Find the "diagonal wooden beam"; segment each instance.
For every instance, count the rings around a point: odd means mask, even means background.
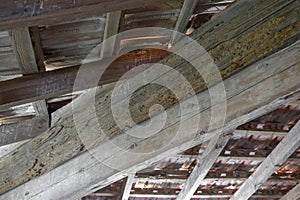
[[[124,189],[123,194],[121,200],[127,200],[129,199],[132,186],[132,185],[135,181],[135,175],[133,174],[129,174],[127,178],[126,185]]]
[[[108,43],[106,40],[107,39],[117,34],[118,34],[121,17],[122,11],[117,11],[113,12],[107,13],[107,17],[105,27],[103,41],[103,45],[101,51],[101,58],[112,56],[117,53],[114,51],[116,50],[115,48],[117,44],[115,43],[118,41],[116,37],[112,38],[114,39]]]
[[[255,171],[243,184],[238,190],[231,198],[231,200],[241,200],[250,198],[252,194],[254,194],[259,188],[274,172],[277,169],[287,160],[289,156],[293,154],[296,149],[300,147],[300,120],[290,131],[276,147],[271,153],[260,165]]]
[[[190,17],[191,17],[196,6],[198,1],[194,0],[184,0],[184,2],[179,15],[175,26],[174,31],[176,31],[173,35],[171,39],[171,43],[173,44],[177,42],[179,38],[179,37],[176,32],[180,32],[180,33],[184,32],[185,29],[189,21]]]
[[[291,200],[295,199],[295,200],[300,198],[300,183],[297,184],[297,185],[286,194],[279,200]]]
[[[169,156],[179,153],[191,147],[190,141],[195,139],[193,135],[189,140],[190,128],[180,135],[168,150],[163,149],[151,155],[144,154],[128,157],[120,152],[116,152],[110,147],[111,142],[122,143],[122,141],[127,143],[123,145],[131,149],[133,143],[135,148],[148,147],[152,149],[153,144],[158,143],[163,138],[169,141],[169,138],[164,136],[174,134],[174,129],[171,127],[157,135],[156,140],[143,140],[143,142],[133,141],[128,140],[122,135],[109,142],[108,146],[104,144],[99,146],[94,152],[100,152],[104,160],[107,157],[116,159],[111,162],[118,166],[122,166],[123,171],[115,170],[101,163],[87,152],[82,154],[58,167],[45,175],[32,180],[11,191],[4,194],[0,197],[8,199],[17,195],[22,199],[26,191],[30,199],[39,199],[44,197],[59,198],[76,198],[84,196],[116,181],[122,178],[125,171],[142,170],[151,164]],[[237,126],[273,110],[279,106],[299,98],[300,92],[290,94],[295,88],[299,88],[298,78],[300,73],[296,58],[291,49],[288,48],[255,64],[224,81],[227,91],[228,106],[226,125],[222,131],[230,131]],[[50,140],[56,140],[56,145],[48,147],[53,148],[57,151],[60,146],[55,138],[60,137],[65,137],[74,131],[74,126],[69,126],[66,131],[60,121],[57,125],[59,127],[58,133],[54,127],[49,134],[37,138],[31,141],[31,143],[23,146],[25,151],[27,146],[37,145],[36,141],[44,141],[48,138],[54,138]],[[195,145],[200,144],[209,139],[218,133],[211,132],[201,135],[193,144]],[[199,94],[198,99],[205,105],[209,105],[208,95],[207,91]],[[8,160],[2,160],[0,170],[1,174],[5,174],[8,169],[4,163],[9,163],[9,167],[12,168],[12,163]],[[68,145],[76,145],[71,149],[76,149],[77,144],[79,145],[78,152],[82,152],[77,140],[72,137],[68,136]],[[45,157],[35,157],[40,163],[46,164],[47,155],[42,155]],[[210,116],[208,109],[201,112],[202,119]],[[70,106],[66,106],[61,112],[66,114],[70,113]],[[262,70],[258,70],[262,63],[272,63]],[[249,99],[249,94],[255,94],[256,100],[251,99],[245,103],[245,100]],[[275,80],[280,82],[280,86],[275,88],[273,86]],[[29,170],[32,166],[28,159],[21,162],[24,167],[24,162],[28,162]],[[1,191],[5,190],[9,185],[0,185]],[[49,154],[52,163],[53,165],[54,155]],[[85,96],[72,103],[79,103]],[[278,72],[278,68],[285,68],[283,72]],[[24,150],[21,149],[20,148],[14,157]],[[291,48],[298,52],[297,45]],[[169,113],[176,113],[172,108]],[[141,151],[149,151],[146,149],[141,149]],[[81,111],[82,115],[86,117],[86,115]],[[22,175],[20,178],[15,180],[22,180]],[[283,96],[285,92],[288,96]],[[66,146],[63,149],[65,153]],[[239,84],[239,88],[235,87]],[[45,152],[48,152],[44,147]],[[286,78],[288,74],[289,79]],[[190,121],[197,118],[197,116]]]
[[[166,88],[154,89],[149,86],[141,88],[133,98],[131,102],[138,102],[131,111],[139,113],[136,123],[148,123],[149,112],[147,108],[155,102],[154,90],[159,100],[167,104],[166,108],[171,120],[166,122],[166,128],[150,139],[136,140],[129,140],[126,135],[121,133],[108,113],[102,111],[109,110],[110,106],[107,100],[111,97],[109,92],[107,95],[96,93],[96,98],[92,90],[73,102],[73,112],[80,113],[81,120],[78,126],[88,129],[84,132],[90,142],[96,142],[95,138],[90,136],[99,128],[87,105],[86,101],[95,100],[99,122],[104,124],[108,131],[109,138],[121,145],[136,152],[154,152],[150,154],[135,154],[127,157],[125,152],[110,147],[111,142],[99,141],[101,145],[96,144],[95,153],[101,153],[101,159],[110,160],[112,164],[121,168],[121,172],[100,163],[87,152],[83,143],[78,136],[73,119],[72,107],[65,107],[64,113],[54,126],[46,133],[31,140],[11,156],[1,162],[0,173],[6,184],[0,184],[0,192],[6,192],[2,197],[6,199],[17,196],[22,199],[26,196],[31,199],[58,198],[76,198],[103,187],[112,181],[120,179],[127,170],[137,170],[165,157],[176,154],[190,147],[201,143],[223,132],[229,132],[237,126],[273,110],[279,106],[299,98],[299,61],[297,44],[276,54],[256,62],[260,58],[267,56],[297,39],[297,32],[294,28],[298,14],[297,9],[297,2],[282,0],[276,2],[255,0],[251,1],[240,0],[235,5],[195,32],[194,38],[205,46],[213,57],[218,61],[219,67],[229,70],[238,66],[240,72],[225,80],[227,99],[226,125],[223,130],[216,129],[206,133],[200,131],[196,140],[192,132],[194,130],[206,130],[208,125],[206,120],[210,119],[210,104],[209,93],[199,81],[199,77],[190,77],[193,71],[188,67],[188,63],[183,62],[172,56],[165,60],[165,63],[176,64],[176,69],[186,73],[188,79],[196,88],[197,97],[202,109],[192,117],[188,119],[191,125],[175,138],[175,142],[160,151],[153,151],[153,145],[161,143],[163,138],[167,141],[173,138],[179,125],[179,115],[180,107],[174,101],[168,102],[170,96],[166,94]],[[270,29],[275,32],[284,27],[290,31],[282,30],[278,34],[284,38],[276,43],[268,41],[278,37],[273,35],[269,36]],[[161,79],[170,78],[172,84],[176,87],[181,88],[175,77],[167,72]],[[240,48],[231,48],[235,46],[240,47],[249,44],[249,41],[254,41],[241,53]],[[11,169],[21,168],[19,174],[10,173]],[[229,63],[224,62],[230,60],[227,54],[236,53]],[[219,34],[225,30],[230,30],[231,35]],[[224,21],[217,29],[213,29],[220,21]],[[251,15],[253,20],[243,20]],[[159,119],[164,114],[159,114],[154,117]],[[151,69],[143,73],[154,73]],[[202,125],[198,123],[200,113]],[[225,41],[222,45],[215,41]],[[286,26],[277,26],[283,22]],[[145,110],[137,109],[146,106]],[[270,18],[270,10],[274,14]],[[120,111],[126,111],[123,106]],[[288,38],[289,43],[283,42]],[[10,159],[22,161],[14,162]],[[160,95],[166,95],[162,99]],[[184,96],[182,100],[190,96]],[[30,156],[24,159],[24,155]],[[233,23],[236,28],[232,29]]]
[[[217,136],[213,138],[212,138],[209,143],[207,148],[202,155],[199,160],[186,182],[183,189],[180,192],[177,197],[178,200],[190,200],[193,196],[200,184],[204,179],[216,160],[223,149],[226,145],[230,138],[227,136]]]
[[[0,10],[1,14],[0,25],[0,30],[6,30],[13,29],[21,27],[29,27],[39,25],[45,25],[57,23],[64,21],[72,20],[99,14],[126,9],[136,8],[148,5],[159,5],[162,1],[154,0],[149,1],[131,0],[113,0],[109,1],[105,0],[80,1],[66,2],[57,0],[49,1],[37,1],[39,2],[29,1],[26,2],[19,0],[15,1],[7,2],[0,2]]]

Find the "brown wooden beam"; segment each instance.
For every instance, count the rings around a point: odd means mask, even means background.
[[[26,27],[38,25],[47,25],[80,18],[114,11],[134,8],[141,7],[147,5],[158,4],[162,1],[154,0],[149,1],[131,0],[113,0],[109,1],[105,0],[90,0],[86,1],[82,0],[70,1],[61,1],[57,0],[47,1],[26,1],[19,0],[15,1],[0,1],[0,30],[4,30],[13,29],[20,27]]]
[[[0,110],[10,107],[43,99],[46,99],[73,92],[73,89],[76,91],[87,89],[95,86],[93,79],[101,77],[91,77],[91,71],[96,71],[104,67],[101,60],[80,66],[60,69],[52,71],[37,73],[6,81],[0,82]],[[100,85],[116,81],[126,72],[142,64],[155,63],[166,57],[169,53],[163,50],[153,49],[152,50],[148,50],[126,54],[118,59],[110,65],[103,75],[98,84]],[[86,76],[80,77],[76,81],[80,81],[79,88],[73,88],[76,77],[80,67],[84,67],[87,69]],[[145,69],[148,66],[144,66]]]

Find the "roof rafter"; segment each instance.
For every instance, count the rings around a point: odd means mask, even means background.
[[[253,173],[243,184],[235,194],[231,198],[231,200],[241,200],[250,198],[263,183],[267,181],[267,180],[274,172],[278,167],[284,163],[288,158],[300,145],[300,122],[298,122],[283,139],[276,147],[271,153],[260,165]]]
[[[213,138],[212,138],[209,143],[207,148],[204,152],[199,159],[197,164],[190,175],[186,182],[184,187],[178,195],[177,198],[179,200],[187,200],[191,199],[193,195],[199,186],[200,183],[205,177],[221,152],[226,145],[229,140],[229,136],[217,136]]]

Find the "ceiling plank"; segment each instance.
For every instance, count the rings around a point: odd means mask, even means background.
[[[291,200],[295,199],[295,200],[300,198],[300,183],[297,184],[297,185],[286,194],[279,200]]]
[[[111,158],[119,170],[115,170],[101,163],[87,152],[75,157],[70,161],[44,175],[32,180],[21,186],[2,195],[2,197],[8,199],[13,196],[20,195],[22,198],[25,190],[29,192],[29,197],[33,199],[39,199],[44,197],[59,198],[77,198],[88,194],[114,182],[124,177],[125,171],[139,170],[144,169],[152,163],[156,162],[164,158],[181,152],[191,147],[191,140],[195,140],[194,136],[190,136],[192,127],[180,135],[168,150],[163,149],[152,154],[132,155],[129,158],[118,150],[110,148],[111,142],[121,143],[126,142],[123,146],[130,145],[129,150],[134,142],[137,152],[140,148],[150,146],[152,151],[153,147],[142,143],[149,142],[155,145],[155,141],[147,139],[140,142],[127,140],[125,135],[121,135],[106,143],[97,147],[94,153],[101,152],[102,159]],[[295,57],[292,51],[298,52],[298,45],[292,47],[284,50],[260,61],[224,81],[227,91],[228,106],[227,115],[227,124],[222,131],[230,131],[237,126],[273,110],[283,104],[293,101],[299,97],[299,92],[295,94],[289,93],[300,87],[297,81],[299,76],[299,64],[294,63]],[[59,158],[65,158],[66,154],[66,145],[62,146],[57,143],[63,138],[68,137],[68,146],[73,145],[72,150],[83,145],[74,131],[76,125],[65,125],[61,121],[52,128],[50,132],[32,140],[30,144],[25,144],[23,147],[25,151],[27,145],[33,147],[37,145],[40,146],[38,141],[51,140],[47,142],[56,141],[47,148],[55,148],[50,152],[59,152]],[[54,161],[62,162],[51,156],[51,158],[46,155],[37,155],[36,152],[34,158],[45,164],[51,162],[52,166],[55,165]],[[200,144],[217,134],[210,132],[199,137],[193,144],[195,145]],[[198,99],[204,104],[209,104],[209,99],[208,91],[199,94]],[[5,174],[9,170],[4,163],[9,163],[9,168],[12,168],[10,160],[2,160],[0,170],[1,174]],[[173,128],[164,131],[157,135],[157,142],[166,136],[174,134]],[[75,108],[82,103],[87,96],[82,96],[73,102]],[[61,112],[72,116],[71,106],[66,106]],[[210,117],[210,112],[205,109],[201,114],[201,120],[205,117]],[[257,100],[245,101],[250,94],[255,94]],[[268,67],[261,71],[257,70],[263,63],[269,63]],[[80,112],[87,121],[89,115],[83,114],[88,110],[85,108]],[[288,68],[279,74],[276,68],[284,67]],[[273,72],[275,74],[261,80],[261,77]],[[278,81],[281,83],[279,87],[273,87],[274,81]],[[18,156],[23,150],[19,149],[17,153],[7,159]],[[31,169],[30,159],[21,163],[24,167],[24,162],[28,162],[28,169]],[[10,185],[0,185],[2,191]],[[104,103],[105,96],[96,100]],[[167,112],[174,113],[173,109],[180,109],[176,106]],[[191,123],[199,116],[197,115],[190,119]],[[15,179],[15,183],[22,179],[22,175],[19,179]],[[79,147],[76,152],[82,152]],[[43,152],[48,152],[46,147]],[[68,130],[62,127],[68,126]],[[74,132],[74,136],[68,135]],[[285,78],[288,73],[289,79]],[[284,97],[284,93],[289,95]],[[58,151],[61,147],[63,151]],[[102,173],[92,173],[100,171]],[[239,84],[239,88],[235,87]]]
[[[131,0],[113,0],[109,1],[105,0],[98,0],[78,1],[68,2],[56,0],[50,1],[26,1],[16,0],[18,1],[5,2],[1,2],[0,5],[1,18],[0,21],[0,30],[4,30],[15,29],[21,27],[27,27],[39,25],[48,25],[81,18],[105,13],[119,10],[136,8],[148,5],[158,5],[162,1],[154,0],[149,1]]]
[[[128,175],[125,188],[124,187],[123,195],[121,199],[122,200],[127,200],[129,199],[132,186],[132,185],[135,181],[135,175],[133,174],[128,174]]]
[[[206,176],[210,169],[213,165],[224,148],[229,140],[229,136],[215,136],[215,137],[211,139],[209,143],[207,148],[200,157],[197,164],[196,165],[186,182],[183,189],[180,192],[177,197],[178,200],[187,200],[191,199],[194,193],[195,193],[201,182]]]
[[[260,165],[255,171],[243,184],[235,194],[231,198],[231,200],[241,200],[250,198],[252,194],[256,192],[262,184],[266,182],[269,177],[273,174],[275,170],[279,168],[296,149],[300,147],[300,120],[290,131],[276,147],[271,153]]]

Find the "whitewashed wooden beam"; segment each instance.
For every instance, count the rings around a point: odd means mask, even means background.
[[[75,199],[86,195],[103,187],[123,178],[125,173],[131,171],[139,171],[156,162],[162,159],[179,153],[195,145],[201,144],[216,135],[221,133],[218,130],[201,135],[194,140],[194,136],[190,136],[192,127],[189,128],[175,140],[172,146],[152,154],[140,155],[132,155],[128,157],[122,152],[115,152],[110,148],[110,141],[107,147],[105,143],[97,147],[96,152],[101,152],[104,159],[107,157],[115,159],[111,162],[123,170],[117,170],[107,166],[91,156],[89,152],[84,153],[67,162],[44,175],[27,182],[16,188],[2,195],[1,197],[7,199],[13,198],[22,199],[26,198],[32,200],[36,199],[51,198],[55,199],[64,198]],[[275,109],[279,106],[298,99],[300,95],[298,77],[299,79],[299,62],[294,55],[298,53],[299,42],[292,46],[262,60],[250,66],[224,81],[225,86],[227,90],[227,104],[228,106],[226,124],[222,131],[229,132],[236,127],[246,122],[269,112]],[[136,150],[149,151],[143,148],[150,147],[149,144],[155,144],[155,140],[132,141],[124,139],[124,134],[114,138],[114,142],[131,147],[134,142]],[[174,134],[173,126],[176,130],[176,123],[169,129],[167,129],[157,135],[156,139],[158,143],[163,138],[169,141],[168,135]],[[197,97],[202,104],[209,105],[208,92],[205,91],[198,94]],[[204,110],[200,113],[202,118],[211,116],[209,110]],[[61,112],[67,113],[70,112],[70,108],[66,106]],[[245,103],[250,94],[255,94],[255,99],[250,99]],[[73,103],[78,103],[87,97],[83,96]],[[281,84],[274,88],[274,81],[279,81]],[[174,109],[179,109],[175,107],[167,111],[172,113]],[[195,118],[191,118],[191,123],[199,116],[197,114]],[[267,67],[261,68],[262,64]],[[195,141],[191,145],[191,140]],[[238,89],[235,85],[239,85]]]
[[[122,199],[123,200],[127,200],[129,199],[132,186],[132,185],[135,181],[135,175],[133,174],[128,174],[126,182],[126,185],[123,192]]]
[[[18,142],[2,146],[0,146],[0,158],[1,158],[17,148],[23,144],[27,142],[28,142],[28,140],[24,140],[19,142]]]
[[[296,149],[300,147],[300,122],[297,123],[276,147],[271,153],[259,166],[255,171],[243,184],[238,190],[231,198],[231,200],[241,200],[250,198],[259,188],[260,186],[264,184],[267,180],[275,171],[277,169],[287,160],[289,156],[293,154]]]
[[[115,53],[116,47],[117,37],[115,37],[109,42],[106,41],[106,38],[107,39],[117,34],[118,34],[120,21],[121,19],[121,15],[122,11],[117,11],[113,12],[107,13],[107,17],[105,27],[102,47],[101,51],[101,55],[100,57],[102,58],[110,56],[113,56],[116,52]]]
[[[221,152],[226,145],[230,138],[227,136],[215,136],[215,137],[211,139],[206,150],[204,152],[199,159],[198,162],[187,180],[185,184],[183,189],[180,192],[177,197],[177,200],[187,200],[191,199],[193,195],[199,186],[201,182],[206,176],[210,169],[211,168]]]
[[[184,32],[185,29],[189,21],[190,17],[191,17],[196,6],[198,1],[196,0],[184,0],[184,2],[177,20],[174,30],[175,31],[173,35],[172,34],[171,43],[173,44],[177,42],[179,38],[179,35],[175,33],[177,32],[181,32],[180,33]]]
[[[283,196],[280,200],[298,200],[300,197],[300,183],[298,183],[295,187],[291,189],[288,193]]]

